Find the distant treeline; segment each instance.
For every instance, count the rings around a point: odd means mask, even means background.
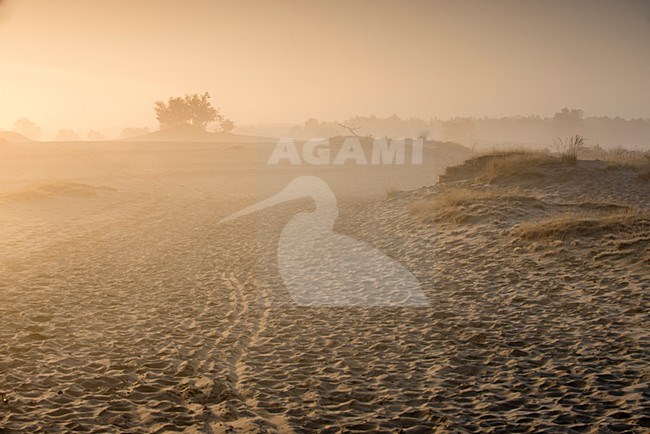
[[[521,144],[535,146],[550,146],[556,137],[565,137],[578,134],[586,138],[588,146],[599,145],[606,148],[618,147],[650,149],[650,119],[624,119],[620,117],[584,117],[582,110],[564,108],[552,117],[528,116],[517,116],[497,118],[478,118],[458,117],[447,120],[413,118],[403,119],[396,115],[385,118],[373,116],[355,116],[343,122],[309,119],[303,125],[283,126],[251,126],[238,128],[239,133],[273,136],[287,136],[299,138],[326,137],[348,134],[346,127],[352,127],[359,136],[388,137],[413,137],[424,136],[433,140],[455,141],[470,146],[484,146],[510,144]]]

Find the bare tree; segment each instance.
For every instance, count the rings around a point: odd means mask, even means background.
[[[418,138],[419,138],[423,140],[423,142],[427,142],[431,132],[430,130],[423,130],[418,134]]]
[[[348,126],[342,123],[338,122],[337,122],[340,126],[348,130],[353,136],[358,137],[360,136],[355,132],[361,128],[361,126],[356,126],[353,122],[352,126]]]

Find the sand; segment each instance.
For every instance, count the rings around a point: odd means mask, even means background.
[[[337,192],[339,215],[334,230],[379,249],[418,277],[430,307],[297,307],[284,287],[277,265],[277,244],[283,227],[295,213],[314,209],[310,200],[292,201],[221,226],[217,221],[278,190],[298,174],[315,173],[312,167],[269,168],[252,145],[225,146],[157,144],[106,144],[90,146],[69,144],[57,150],[35,145],[7,151],[1,163],[3,201],[0,205],[0,299],[0,390],[7,401],[0,403],[0,432],[38,431],[143,432],[565,432],[645,431],[650,425],[648,293],[650,274],[643,259],[645,243],[628,255],[597,255],[612,248],[599,239],[523,241],[514,234],[518,222],[563,208],[585,194],[593,200],[614,200],[647,209],[650,190],[629,171],[607,172],[603,180],[586,175],[598,169],[586,165],[584,180],[569,182],[556,175],[545,178],[547,182],[512,180],[520,188],[536,191],[548,208],[516,204],[506,210],[487,210],[486,216],[466,224],[424,224],[410,213],[411,204],[435,196],[443,186],[416,188],[434,184],[442,169],[467,155],[440,156],[421,168],[323,167],[317,173]],[[454,182],[477,189],[476,182],[459,176]]]

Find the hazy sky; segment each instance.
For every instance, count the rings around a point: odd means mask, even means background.
[[[127,126],[156,126],[152,102],[188,92],[210,91],[216,104],[236,123],[302,122],[309,117],[330,120],[361,114],[433,117],[532,114],[551,115],[564,106],[583,108],[588,115],[620,115],[626,117],[650,117],[650,0],[428,1],[307,1],[110,0],[0,0],[0,128],[10,128],[17,117],[27,117],[48,129],[60,128],[114,130]]]

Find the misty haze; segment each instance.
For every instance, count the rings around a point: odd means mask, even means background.
[[[650,423],[650,3],[644,0],[547,2],[532,1],[252,1],[0,0],[0,433],[112,432],[117,433],[285,433],[648,432]]]

